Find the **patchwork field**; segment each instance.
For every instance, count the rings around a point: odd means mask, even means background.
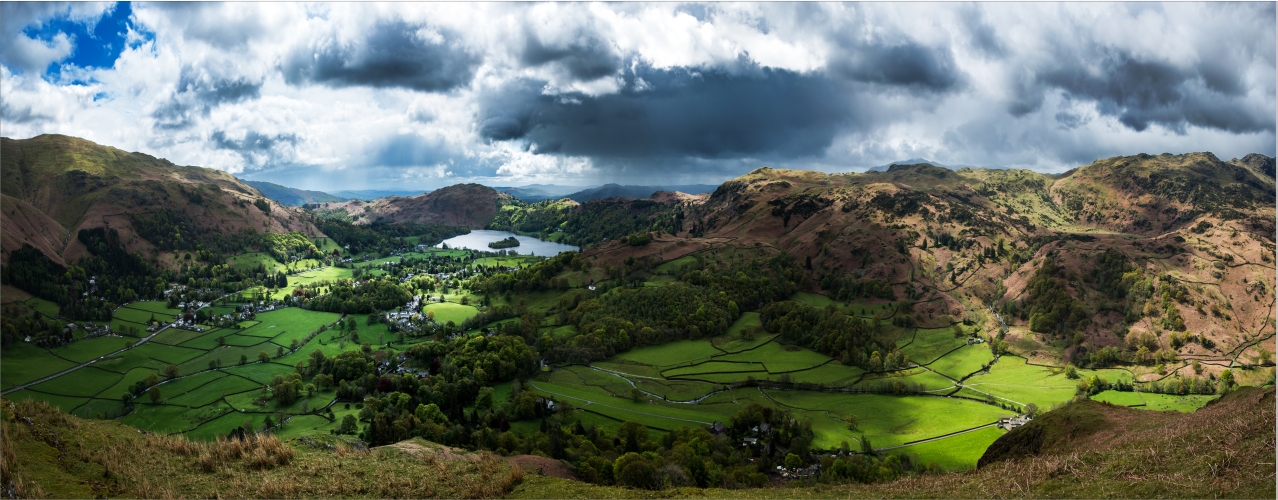
[[[121,398],[137,382],[153,375],[162,382],[155,386],[159,398],[152,402],[146,393],[134,400],[134,409],[120,418],[121,422],[158,433],[183,432],[194,438],[208,439],[224,434],[247,419],[261,423],[267,413],[278,411],[300,415],[304,404],[308,409],[323,407],[333,400],[334,391],[316,393],[312,399],[304,397],[285,408],[254,406],[255,397],[274,376],[293,372],[293,365],[318,348],[332,355],[361,346],[348,342],[345,349],[325,344],[321,335],[291,351],[293,342],[303,340],[313,331],[336,321],[340,315],[290,308],[262,313],[244,329],[233,328],[199,332],[168,328],[141,344],[136,338],[104,337],[80,340],[48,351],[21,341],[0,352],[0,380],[6,390],[85,363],[90,364],[6,396],[16,400],[37,399],[84,418],[115,418],[126,411]],[[141,302],[117,309],[115,322],[126,318],[148,320],[153,313],[157,319],[176,312],[160,302]],[[177,376],[169,380],[161,371],[168,365],[177,365]],[[303,430],[312,419],[297,420],[296,432]],[[258,362],[259,353],[266,352],[270,362]],[[275,359],[279,350],[284,349],[285,358]],[[240,365],[241,355],[247,363]]]
[[[885,372],[868,372],[762,331],[758,313],[743,313],[724,336],[641,347],[589,365],[559,367],[537,375],[525,388],[574,406],[576,419],[614,430],[624,421],[640,422],[657,432],[728,421],[749,402],[786,408],[812,423],[816,449],[860,448],[862,438],[887,453],[903,453],[948,470],[968,470],[1002,431],[988,425],[1000,418],[1015,415],[1028,402],[1045,409],[1074,397],[1078,381],[1066,378],[1063,367],[1037,366],[1013,355],[995,359],[986,344],[967,344],[974,327],[886,328],[886,333],[909,358],[909,367]],[[351,341],[347,328],[334,328],[307,338],[341,318],[339,314],[286,308],[262,313],[237,327],[198,332],[168,328],[139,345],[136,338],[107,337],[78,341],[49,351],[21,342],[3,351],[0,382],[6,390],[88,361],[92,364],[6,396],[16,399],[38,399],[86,418],[111,418],[156,433],[180,433],[196,439],[212,439],[242,425],[262,426],[267,416],[282,412],[285,422],[275,432],[286,438],[335,430],[343,416],[359,413],[358,405],[335,404],[332,415],[309,411],[328,406],[336,397],[333,389],[315,392],[282,406],[263,389],[274,377],[289,374],[316,349],[330,357],[361,348],[361,343],[396,342],[385,324],[368,324],[368,315],[352,315],[360,341]],[[1155,410],[1191,411],[1206,404],[1212,397],[1104,392],[1096,400]],[[152,317],[166,321],[179,312],[160,302],[142,302],[119,308],[113,323],[141,326]],[[888,303],[840,303],[816,294],[798,293],[792,298],[816,307],[834,307],[872,322],[872,316],[889,311]],[[534,291],[513,297],[490,296],[495,303],[520,302],[539,313],[552,315],[561,295]],[[480,312],[476,307],[447,302],[428,304],[437,321],[460,323]],[[160,378],[154,399],[143,393],[128,412],[120,397],[151,374]],[[351,276],[351,269],[323,268],[289,277],[290,285]],[[573,326],[542,323],[541,331],[564,343],[576,334]],[[1126,370],[1078,370],[1081,377],[1100,376],[1112,381],[1132,379]],[[502,405],[511,398],[511,382],[496,385],[495,402]],[[523,265],[525,257],[484,259],[480,265]],[[538,420],[511,422],[512,429],[536,432]],[[177,376],[169,380],[161,373],[168,364],[177,366]],[[849,429],[848,414],[856,415],[857,427]],[[419,337],[410,343],[433,341]]]

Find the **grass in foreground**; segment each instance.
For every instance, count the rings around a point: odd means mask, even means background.
[[[3,482],[16,496],[68,498],[131,497],[156,498],[189,497],[291,498],[298,497],[360,497],[405,498],[413,497],[488,498],[502,496],[522,479],[522,471],[493,454],[457,452],[417,440],[362,452],[332,438],[313,440],[314,446],[267,437],[238,441],[194,442],[182,437],[147,435],[117,422],[96,422],[77,419],[39,402],[4,402],[3,407]]]

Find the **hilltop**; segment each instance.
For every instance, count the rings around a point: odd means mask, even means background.
[[[156,228],[139,227],[142,219],[155,220],[156,214],[202,233],[232,234],[247,230],[269,233],[301,232],[311,236],[323,236],[302,210],[265,200],[261,192],[220,170],[179,165],[141,153],[132,153],[69,136],[43,135],[23,140],[0,138],[0,175],[4,204],[3,222],[4,260],[24,244],[29,244],[60,265],[87,255],[87,248],[76,236],[82,230],[107,227],[116,230],[127,251],[168,260],[170,248],[159,248]]]
[[[259,190],[265,196],[286,206],[301,206],[309,203],[326,202],[338,202],[347,200],[345,198],[319,191],[302,190],[262,181],[243,181],[247,184]]]
[[[357,200],[310,204],[311,208],[318,210],[337,210],[346,212],[357,224],[366,224],[379,220],[425,224],[438,224],[483,228],[503,206],[522,203],[510,195],[479,184],[458,184],[420,195],[408,197],[394,196],[378,198],[368,202]]]
[[[582,203],[598,199],[616,197],[642,199],[647,198],[659,192],[682,192],[694,195],[713,192],[718,186],[700,184],[696,185],[664,186],[646,186],[620,185],[611,183],[596,188],[588,189],[569,194],[563,197]]]

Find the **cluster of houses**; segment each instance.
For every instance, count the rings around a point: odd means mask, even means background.
[[[96,325],[91,321],[87,321],[82,325],[78,325],[74,323],[69,323],[64,326],[63,330],[64,334],[69,333],[74,330],[82,328],[86,333],[85,339],[103,336],[107,336],[112,335],[108,325]],[[32,340],[30,336],[26,336],[24,341],[31,342]]]
[[[821,471],[821,464],[818,462],[807,467],[797,468],[792,470],[780,465],[776,466],[777,473],[784,478],[800,478],[819,475]]]
[[[408,357],[402,352],[396,355],[399,362],[398,366],[392,370],[389,360],[383,360],[378,365],[379,373],[384,374],[409,375],[419,379],[429,376],[429,371],[424,368],[413,368],[405,366]]]
[[[204,327],[199,326],[194,318],[190,319],[186,319],[180,316],[175,318],[174,322],[172,324],[173,327],[192,331],[201,332],[205,331]]]
[[[1004,430],[1009,430],[1024,425],[1033,419],[1031,417],[1022,415],[1013,417],[998,419],[997,427]]]

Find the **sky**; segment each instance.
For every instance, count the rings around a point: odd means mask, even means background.
[[[762,166],[848,172],[919,157],[944,164],[1059,172],[1117,155],[1210,152],[1224,160],[1252,153],[1275,155],[1275,3],[421,3],[5,3],[0,3],[0,134],[16,139],[57,132],[120,148],[303,189],[433,189],[466,181],[494,186],[718,183]]]

